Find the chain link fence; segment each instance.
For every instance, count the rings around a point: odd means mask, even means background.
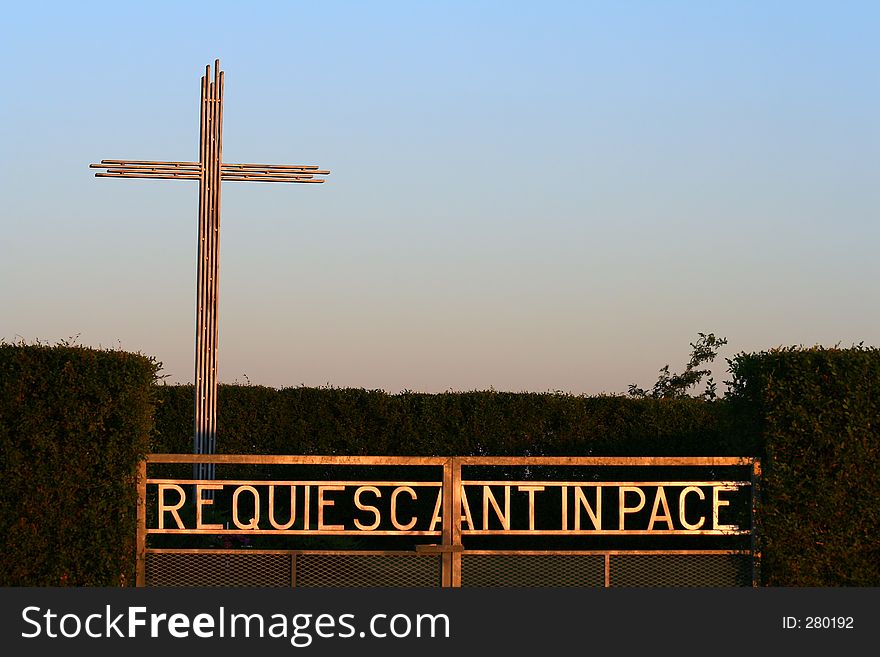
[[[165,550],[148,552],[146,556],[146,586],[258,587],[440,587],[442,579],[442,556],[412,553],[302,552],[189,552]],[[486,553],[470,554],[461,553],[460,580],[462,587],[742,587],[753,584],[753,559],[748,552],[606,553]]]

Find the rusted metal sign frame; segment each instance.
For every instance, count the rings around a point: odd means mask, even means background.
[[[645,467],[664,466],[668,467],[685,466],[722,467],[727,466],[748,467],[751,475],[750,480],[752,495],[751,522],[752,586],[759,586],[758,550],[755,526],[757,511],[757,494],[760,476],[760,459],[753,457],[514,457],[510,456],[492,457],[472,457],[453,457],[451,465],[453,469],[452,480],[455,493],[454,508],[461,510],[462,466],[618,466]],[[605,585],[609,587],[609,558],[616,554],[743,554],[742,550],[659,550],[653,551],[631,550],[573,551],[552,550],[548,551],[520,550],[462,550],[461,545],[462,532],[460,510],[453,528],[454,543],[451,550],[452,564],[452,587],[461,587],[461,561],[464,554],[505,554],[514,555],[543,554],[603,554],[605,559]],[[673,482],[653,481],[653,486]]]
[[[609,586],[609,560],[612,555],[663,554],[752,554],[752,586],[758,586],[760,579],[760,548],[757,529],[761,470],[760,459],[751,457],[423,457],[228,455],[152,454],[139,463],[137,475],[138,482],[136,556],[136,586],[145,586],[145,565],[147,552],[241,554],[242,550],[194,549],[147,549],[146,505],[147,467],[149,463],[177,464],[220,463],[234,464],[396,466],[433,466],[442,468],[441,543],[417,546],[415,554],[440,554],[442,562],[442,587],[461,587],[461,563],[463,554],[504,555],[603,555],[605,559],[605,584]],[[749,550],[466,550],[462,543],[462,487],[467,481],[462,479],[462,466],[693,466],[716,467],[733,466],[749,468],[751,493],[751,526],[749,532],[751,543]],[[295,560],[297,554],[374,554],[379,555],[410,554],[414,552],[394,550],[375,551],[302,550],[246,550],[252,554],[284,553],[292,555],[292,580],[295,584]],[[641,483],[659,486],[681,482],[650,481]],[[192,530],[185,533],[217,533],[210,530]],[[510,534],[517,532],[500,530],[493,533]],[[419,482],[423,485],[436,485],[436,482]],[[415,535],[427,535],[427,532],[409,532]],[[576,482],[552,482],[556,485]],[[645,533],[633,529],[632,534]],[[717,532],[690,532],[713,534]],[[383,482],[392,485],[399,482]]]
[[[442,545],[451,545],[453,538],[451,514],[446,512],[451,508],[452,471],[452,457],[396,457],[358,456],[220,455],[166,454],[149,454],[138,465],[137,539],[136,554],[136,586],[145,586],[145,568],[147,552],[161,552],[146,547],[147,530],[146,523],[146,507],[147,465],[151,463],[174,464],[193,464],[208,463],[212,464],[303,465],[404,466],[431,466],[443,468],[442,488],[444,492],[442,504],[443,521],[440,536]],[[443,554],[443,586],[450,586],[452,569],[451,555]],[[399,551],[372,551],[368,554],[399,554]],[[223,553],[228,551],[188,550],[187,552],[203,552]],[[272,553],[264,551],[249,550],[248,553]],[[331,554],[336,551],[328,550],[314,553]],[[230,550],[229,553],[241,553],[241,550]],[[295,551],[283,551],[293,554],[299,552]]]

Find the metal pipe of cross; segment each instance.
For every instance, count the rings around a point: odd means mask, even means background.
[[[331,173],[314,165],[290,165],[222,163],[222,135],[224,74],[217,59],[213,75],[209,64],[201,81],[200,130],[199,162],[128,160],[104,160],[89,167],[103,170],[96,173],[95,177],[195,180],[199,181],[199,227],[197,253],[196,316],[196,337],[195,341],[193,450],[195,454],[216,454],[218,367],[218,324],[220,197],[221,182],[323,183],[321,176]],[[201,463],[194,466],[194,477],[201,479],[214,478],[214,463]]]

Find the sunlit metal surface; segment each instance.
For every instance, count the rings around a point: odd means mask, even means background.
[[[570,457],[550,458],[318,456],[148,455],[138,469],[138,586],[194,581],[206,586],[248,585],[263,586],[433,586],[456,587],[517,586],[757,586],[760,555],[753,525],[758,511],[756,492],[760,479],[760,460],[737,458],[658,458]],[[607,527],[596,508],[585,521],[594,526],[578,528],[579,513],[590,506],[586,496],[565,496],[570,488],[636,490],[640,486],[655,490],[659,501],[664,487],[696,493],[702,485],[714,491],[743,489],[739,502],[747,527],[719,524],[719,496],[703,495],[704,515],[700,524],[687,522],[683,500],[676,519],[668,508],[662,514],[661,528],[652,528],[661,505],[655,501],[648,529],[615,529],[615,517]],[[227,466],[282,467],[289,476],[275,479],[263,468],[263,478],[186,479],[165,476],[147,477],[147,467],[182,466],[199,461]],[[535,474],[537,466],[565,466],[571,468],[639,468],[640,478],[624,480],[549,479]],[[390,512],[374,507],[375,522],[350,524],[344,516],[327,519],[322,513],[335,507],[372,509],[358,502],[358,492],[366,490],[390,503]],[[296,539],[350,542],[350,549],[261,549],[248,542],[261,538],[287,541]],[[517,465],[531,471],[532,477],[462,479],[462,466]],[[554,518],[563,528],[550,529],[536,511],[535,495],[551,490],[562,491],[562,515]],[[210,510],[216,500],[201,499],[202,487],[214,489],[227,504],[235,525],[223,527],[202,519],[202,510]],[[148,546],[148,540],[202,540],[212,537],[242,545],[228,550]],[[668,468],[691,468],[736,468],[737,478],[667,478]],[[418,497],[416,490],[429,496],[421,503],[427,517],[396,519],[393,497],[404,490],[411,505]],[[584,541],[597,539],[640,541],[649,548],[656,540],[658,549],[586,549]],[[469,487],[483,492],[481,522],[494,524],[495,529],[475,530],[465,491]],[[621,527],[626,513],[641,510],[643,522],[649,506],[628,507],[623,492],[606,498],[606,507],[617,513]],[[407,539],[414,541],[412,549],[365,550],[364,541]],[[734,541],[739,549],[670,548],[669,540],[700,540],[686,545],[718,545],[718,540]],[[273,490],[288,487],[286,510],[273,517]],[[290,478],[291,467],[319,468],[328,478]],[[389,467],[404,468],[411,478],[368,476]],[[505,541],[528,539],[547,546],[527,549],[505,547]],[[194,511],[185,520],[176,515],[193,491]],[[235,506],[242,490],[252,497],[251,513]],[[520,497],[519,517],[511,516],[508,501],[514,490]],[[147,527],[147,486],[153,508],[151,525]],[[572,550],[545,542],[567,540]],[[173,499],[164,499],[162,490],[175,492]],[[352,492],[354,504],[342,496]],[[527,529],[511,528],[518,522]]]
[[[201,81],[199,162],[127,160],[106,159],[89,167],[104,170],[95,174],[96,177],[195,180],[199,182],[199,230],[197,254],[196,332],[195,353],[194,449],[195,454],[212,454],[216,452],[218,368],[218,325],[220,221],[221,181],[300,183],[323,183],[321,176],[330,173],[314,165],[287,165],[222,163],[222,139],[224,75],[217,59],[213,74],[209,64]],[[214,464],[207,462],[194,463],[194,477],[211,479],[214,474]]]

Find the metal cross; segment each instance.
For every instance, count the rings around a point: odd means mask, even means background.
[[[106,169],[95,177],[198,180],[199,184],[199,236],[197,254],[197,287],[196,310],[194,443],[194,454],[213,454],[216,450],[217,370],[220,200],[221,181],[244,181],[300,183],[324,183],[323,179],[314,177],[330,173],[312,165],[222,164],[222,126],[224,74],[217,59],[212,81],[210,64],[201,80],[200,149],[198,162],[122,160],[103,160],[89,168]],[[200,479],[214,478],[214,464],[198,464],[193,475]]]

